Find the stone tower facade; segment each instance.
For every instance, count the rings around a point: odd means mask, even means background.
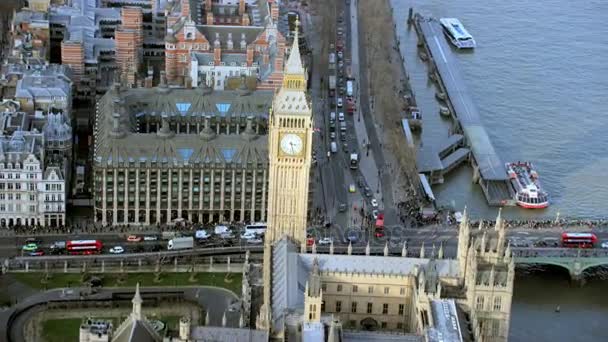
[[[504,222],[499,212],[493,232],[482,229],[478,229],[481,233],[472,238],[467,216],[465,211],[459,234],[458,259],[460,265],[461,275],[464,279],[467,302],[466,304],[470,310],[472,323],[476,328],[478,334],[482,336],[484,342],[503,342],[508,340],[509,327],[515,270],[511,250],[506,240],[506,234]]]
[[[275,242],[286,236],[298,244],[305,245],[308,207],[309,177],[310,173],[312,149],[312,108],[306,93],[307,85],[307,74],[302,64],[298,43],[298,30],[299,22],[296,22],[296,31],[293,46],[288,60],[284,68],[284,75],[282,85],[275,95],[269,118],[269,137],[268,141],[269,159],[269,180],[267,220],[268,228],[265,237],[264,262],[264,304],[261,309],[258,319],[258,328],[268,329],[270,320],[272,257],[272,247]]]
[[[272,243],[278,240],[285,234],[299,243],[305,243],[308,206],[308,193],[312,146],[312,110],[306,92],[307,85],[306,74],[301,62],[297,41],[297,32],[290,56],[284,70],[284,77],[282,86],[275,96],[269,120],[269,139],[268,143],[269,155],[268,231],[265,238],[267,242]]]

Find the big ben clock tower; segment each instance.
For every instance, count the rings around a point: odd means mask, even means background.
[[[301,61],[298,44],[298,28],[299,22],[296,22],[296,31],[292,48],[284,70],[284,76],[282,87],[275,95],[269,119],[269,181],[268,204],[268,230],[265,236],[266,241],[272,244],[286,235],[300,244],[305,241],[308,206],[309,175],[311,164],[312,140],[312,110],[306,94],[307,85],[306,74]]]
[[[275,242],[286,236],[300,245],[305,245],[306,235],[308,204],[309,176],[311,164],[313,123],[311,105],[308,100],[306,92],[307,86],[306,72],[302,65],[298,43],[299,20],[296,20],[296,28],[293,43],[289,57],[285,66],[282,86],[275,95],[269,115],[269,136],[268,140],[269,160],[269,183],[267,220],[268,227],[265,236],[263,280],[264,280],[264,296],[257,323],[258,328],[269,330],[271,325],[272,259],[272,249]]]

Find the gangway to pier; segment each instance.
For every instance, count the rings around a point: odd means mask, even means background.
[[[443,168],[443,173],[445,174],[449,172],[461,164],[464,160],[468,159],[471,151],[467,148],[458,148],[458,149],[443,159],[441,161]]]
[[[447,141],[443,143],[438,152],[439,158],[445,158],[450,154],[457,150],[457,149],[463,145],[464,141],[464,136],[460,134],[454,134],[449,137]]]
[[[454,119],[458,122],[471,153],[471,162],[474,172],[474,181],[479,182],[489,204],[498,206],[512,204],[513,194],[508,182],[508,177],[505,166],[501,159],[496,152],[485,129],[482,124],[477,108],[473,102],[472,97],[459,70],[457,62],[450,47],[447,43],[440,24],[437,20],[430,18],[425,18],[416,13],[414,22],[419,38],[423,42],[429,57],[431,73],[436,74],[439,85],[446,98],[446,102]],[[447,163],[462,157],[463,151],[448,160],[449,156],[444,158]]]

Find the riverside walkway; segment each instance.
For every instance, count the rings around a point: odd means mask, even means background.
[[[458,124],[465,138],[466,142],[470,147],[471,156],[470,160],[474,171],[474,181],[479,182],[489,204],[494,206],[513,205],[513,191],[509,184],[505,165],[496,152],[485,129],[482,124],[477,108],[473,102],[472,97],[459,70],[457,62],[445,38],[439,22],[431,18],[425,18],[416,13],[414,23],[420,42],[422,42],[428,56],[431,76],[436,78],[440,91],[438,97],[444,98],[451,115]],[[463,155],[451,157],[447,156],[442,161],[442,168],[438,171],[446,172],[456,166],[457,162],[462,161]],[[461,153],[469,150],[459,149]]]

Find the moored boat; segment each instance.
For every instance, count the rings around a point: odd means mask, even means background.
[[[515,191],[515,199],[518,206],[529,209],[541,209],[549,206],[549,198],[548,193],[544,191],[540,183],[538,174],[531,162],[515,162],[513,163],[507,163],[506,166],[507,171],[511,184]]]
[[[458,19],[454,18],[441,18],[440,22],[444,30],[445,34],[450,41],[453,45],[460,49],[471,49],[476,47],[476,43],[474,39],[470,33],[465,29],[463,25]]]

